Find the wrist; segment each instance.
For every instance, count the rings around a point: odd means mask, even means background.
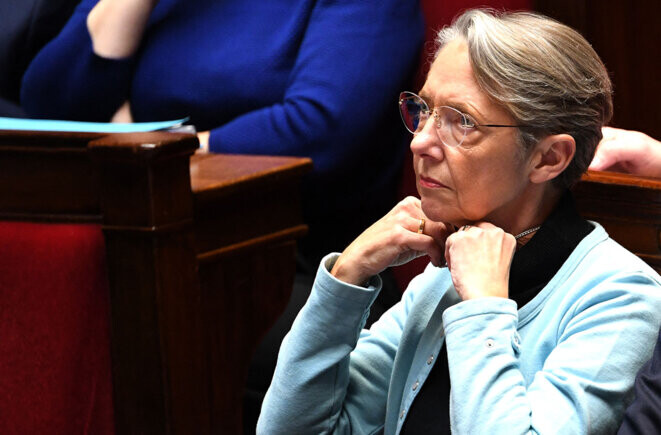
[[[349,264],[344,263],[342,255],[335,262],[333,266],[330,271],[330,274],[334,276],[337,279],[345,283],[358,286],[363,286],[369,280],[370,276],[365,276],[357,271],[356,269]]]
[[[492,283],[483,283],[485,284],[467,287],[459,286],[458,293],[463,300],[468,300],[492,297],[496,297],[508,299],[509,297],[508,285],[499,285]]]

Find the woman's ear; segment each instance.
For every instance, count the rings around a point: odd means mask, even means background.
[[[557,134],[548,136],[541,140],[537,145],[532,158],[533,167],[529,176],[530,181],[534,183],[543,183],[553,179],[560,175],[573,159],[575,152],[576,146],[574,138],[568,134]]]

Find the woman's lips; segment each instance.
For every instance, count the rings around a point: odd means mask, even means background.
[[[419,177],[419,182],[421,186],[428,188],[435,189],[442,188],[446,188],[448,187],[439,181],[428,177],[422,176]]]

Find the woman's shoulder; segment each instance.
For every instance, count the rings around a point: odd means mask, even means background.
[[[569,312],[580,312],[589,307],[612,305],[636,307],[641,311],[656,315],[661,315],[661,276],[645,262],[611,238],[600,224],[592,222],[595,228],[576,248],[549,284],[551,292],[558,298],[553,305],[557,307],[564,306]],[[564,291],[558,292],[561,287]]]
[[[602,226],[592,221],[594,228],[577,246],[551,280],[532,301],[520,308],[519,313],[520,324],[524,324],[539,316],[544,311],[544,316],[561,317],[567,320],[581,312],[600,313],[606,307],[620,306],[624,309],[637,311],[642,315],[661,315],[661,278],[658,273],[634,254],[623,247],[610,237]]]
[[[567,262],[573,260],[576,264],[576,268],[580,270],[582,274],[607,279],[621,278],[628,276],[635,277],[639,281],[642,277],[661,287],[661,276],[650,266],[639,257],[612,239],[600,224],[592,222],[595,228],[578,246]]]

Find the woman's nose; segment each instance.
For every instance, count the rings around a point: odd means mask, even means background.
[[[443,159],[443,154],[442,145],[439,139],[432,119],[424,125],[423,129],[414,135],[410,145],[411,150],[415,155],[424,156],[429,156],[439,160]]]

